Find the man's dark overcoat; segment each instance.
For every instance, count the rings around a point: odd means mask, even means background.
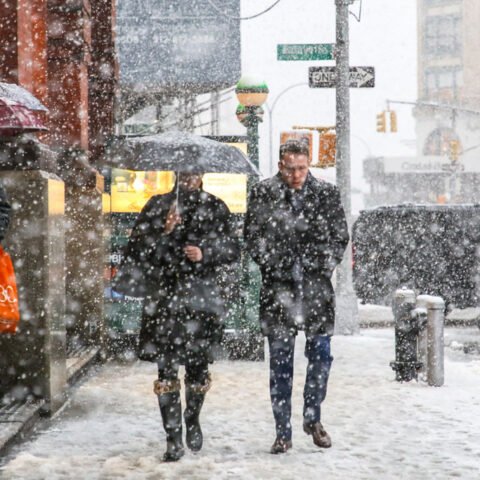
[[[338,189],[333,184],[315,179],[310,172],[301,191],[294,191],[288,188],[278,172],[276,176],[258,183],[251,190],[244,231],[249,253],[259,266],[262,276],[262,286],[260,296],[260,319],[263,335],[284,331],[296,333],[299,328],[305,329],[307,335],[333,334],[335,300],[333,287],[330,278],[335,267],[341,260],[349,239],[347,224]]]
[[[152,197],[142,210],[132,230],[123,261],[113,285],[114,289],[124,294],[145,297],[139,341],[139,359],[153,361],[170,353],[182,358],[187,347],[209,353],[210,345],[221,340],[222,328],[223,300],[218,281],[218,269],[221,265],[235,261],[239,256],[239,245],[234,235],[230,213],[224,202],[209,193],[199,190],[192,192],[180,191],[179,202],[182,220],[169,235],[164,230],[167,214],[176,197],[174,192]],[[200,262],[192,262],[186,256],[183,250],[186,245],[198,246],[202,251],[203,257]]]

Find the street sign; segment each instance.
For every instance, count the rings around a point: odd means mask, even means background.
[[[309,67],[309,86],[312,88],[335,88],[337,76],[335,67],[324,66],[326,67]],[[350,88],[373,88],[375,85],[375,72],[374,67],[350,67],[349,78],[349,84]]]
[[[282,61],[301,61],[324,60],[334,60],[334,52],[335,44],[277,44],[277,60]]]

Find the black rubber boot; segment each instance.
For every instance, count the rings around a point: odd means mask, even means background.
[[[172,392],[158,395],[160,410],[163,423],[167,438],[167,449],[162,459],[167,462],[177,461],[185,454],[182,438],[182,418],[180,392]]]
[[[186,389],[186,408],[184,412],[184,415],[186,427],[186,443],[188,448],[195,452],[201,450],[203,443],[203,436],[199,420],[200,412],[204,401],[205,395],[204,393],[197,393],[191,388],[187,386]]]
[[[203,436],[199,420],[201,409],[203,405],[206,394],[210,388],[212,381],[209,372],[203,384],[191,384],[185,383],[186,393],[186,408],[184,414],[186,429],[186,442],[188,448],[195,452],[200,451],[203,445]]]

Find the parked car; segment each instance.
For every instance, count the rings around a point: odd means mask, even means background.
[[[429,294],[441,296],[449,307],[465,308],[478,306],[480,295],[479,259],[480,245],[480,205],[407,205],[379,207],[374,209],[362,211],[354,224],[352,237],[354,262],[353,273],[354,287],[358,297],[365,303],[389,305],[395,290],[404,286],[412,288],[419,294]]]

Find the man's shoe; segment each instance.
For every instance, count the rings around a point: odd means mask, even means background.
[[[277,437],[271,448],[270,453],[273,454],[278,454],[287,452],[288,450],[292,448],[292,442],[291,440],[287,440],[280,438]]]
[[[312,436],[313,442],[315,445],[321,448],[330,448],[332,445],[331,437],[329,435],[324,429],[321,423],[317,422],[318,423],[310,424],[304,423],[303,428],[305,433]]]

